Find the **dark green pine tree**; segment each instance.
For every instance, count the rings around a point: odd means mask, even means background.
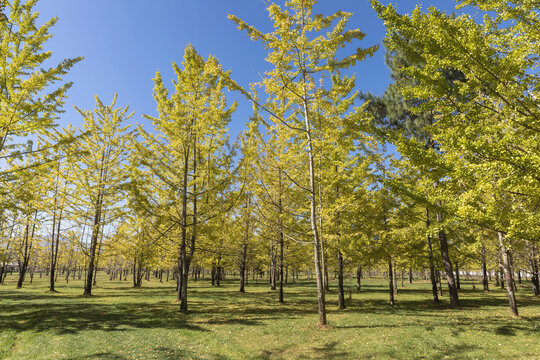
[[[403,38],[403,46],[397,50],[386,53],[385,60],[391,71],[391,77],[393,81],[387,88],[382,96],[375,96],[369,93],[360,94],[361,99],[369,102],[367,109],[373,117],[373,125],[381,130],[398,130],[408,137],[412,137],[426,143],[426,148],[431,147],[437,151],[437,144],[433,141],[429,132],[425,130],[426,126],[434,123],[435,119],[434,114],[428,111],[416,111],[422,104],[424,100],[416,98],[405,98],[401,93],[402,88],[416,85],[416,80],[406,75],[404,69],[408,67],[423,67],[422,59],[417,55],[419,49],[413,45],[415,41]],[[445,266],[452,305],[459,306],[457,289],[448,252],[448,247],[445,230],[440,230],[439,235],[442,259]],[[428,236],[428,249],[433,299],[435,303],[439,301],[438,297],[431,238]],[[456,81],[465,81],[463,74],[453,69],[444,69],[443,73],[450,86]],[[430,220],[430,208],[426,206],[426,224],[429,228]],[[438,220],[443,219],[439,208],[437,215]],[[435,184],[439,183],[436,178]],[[426,199],[426,204],[430,203]]]
[[[434,121],[434,117],[432,113],[428,112],[421,113],[412,109],[422,106],[423,100],[415,98],[411,99],[405,99],[401,92],[401,88],[415,85],[416,80],[408,76],[404,73],[403,69],[411,66],[418,67],[424,66],[421,59],[417,55],[413,40],[403,39],[404,46],[397,51],[387,52],[385,56],[385,61],[391,72],[392,83],[390,83],[382,96],[376,96],[370,93],[361,93],[360,98],[365,101],[371,101],[367,109],[373,116],[374,125],[380,128],[386,129],[401,130],[407,137],[414,137],[427,142],[431,136],[424,129],[426,125],[431,125]],[[446,69],[442,71],[446,80],[451,84],[456,81],[465,81],[464,75],[460,72],[454,69]]]

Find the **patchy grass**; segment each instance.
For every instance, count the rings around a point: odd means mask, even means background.
[[[540,299],[530,295],[530,285],[521,286],[518,296],[520,318],[512,318],[507,308],[506,292],[497,289],[488,294],[472,289],[471,283],[465,283],[460,293],[462,309],[449,309],[447,296],[437,306],[431,302],[429,284],[419,281],[399,289],[395,307],[388,307],[386,285],[383,280],[366,280],[360,293],[347,294],[347,309],[338,312],[336,288],[327,294],[328,328],[321,329],[316,326],[317,316],[315,284],[306,282],[290,283],[285,289],[285,305],[278,304],[276,291],[270,291],[267,283],[250,281],[244,294],[238,292],[237,282],[228,279],[221,288],[212,287],[207,280],[190,281],[189,300],[190,312],[187,316],[179,313],[172,282],[161,284],[155,280],[144,282],[142,289],[130,288],[130,282],[110,281],[102,274],[91,298],[82,297],[82,283],[79,279],[66,284],[60,281],[57,286],[58,293],[47,293],[47,279],[36,274],[33,285],[26,283],[23,289],[15,290],[15,273],[0,288],[0,358],[13,359],[307,359],[315,358],[372,359],[540,359]]]

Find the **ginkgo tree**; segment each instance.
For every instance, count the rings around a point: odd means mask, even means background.
[[[84,288],[84,295],[91,296],[96,260],[99,253],[99,248],[98,244],[107,223],[113,223],[121,214],[124,186],[127,181],[129,172],[127,165],[127,159],[130,153],[131,135],[129,129],[130,125],[126,123],[132,115],[127,106],[123,108],[115,108],[117,96],[115,95],[110,105],[104,105],[96,95],[96,108],[92,110],[84,110],[76,109],[83,118],[83,123],[81,132],[87,134],[78,141],[79,152],[71,157],[70,161],[72,168],[69,173],[69,180],[74,186],[71,196],[71,205],[85,224],[90,221],[90,241],[87,248],[88,270]]]
[[[540,220],[536,208],[540,186],[538,175],[540,166],[538,134],[540,121],[538,91],[539,87],[538,64],[538,29],[539,19],[538,4],[534,2],[522,2],[476,1],[459,1],[459,7],[472,5],[487,13],[481,22],[466,14],[452,16],[433,8],[424,13],[419,7],[407,16],[398,14],[392,6],[383,6],[375,1],[371,2],[388,28],[386,43],[390,50],[400,48],[416,58],[424,66],[405,66],[403,70],[410,77],[416,79],[416,83],[403,89],[403,94],[409,98],[415,97],[423,100],[422,111],[432,111],[438,121],[429,129],[439,146],[439,154],[446,169],[446,184],[438,196],[448,205],[449,211],[464,220],[498,233],[498,243],[503,255],[509,300],[512,313],[518,315],[512,283],[512,273],[509,251],[514,241],[527,240],[538,242]],[[461,72],[460,78],[448,81],[447,73]]]
[[[245,30],[253,40],[261,41],[268,52],[267,60],[273,68],[266,72],[262,84],[269,97],[282,97],[290,106],[290,111],[294,116],[283,116],[269,103],[264,107],[271,116],[271,120],[297,132],[303,138],[308,175],[309,212],[314,251],[314,263],[317,280],[319,325],[326,325],[325,299],[321,266],[321,241],[318,220],[318,201],[315,162],[314,140],[319,136],[313,128],[317,105],[315,94],[322,86],[323,79],[333,72],[348,68],[375,52],[377,47],[355,49],[352,54],[342,58],[338,58],[338,50],[354,40],[362,40],[366,35],[357,29],[345,29],[352,14],[340,11],[328,16],[317,15],[312,12],[317,1],[311,0],[291,0],[286,3],[284,8],[272,3],[268,8],[269,15],[274,24],[275,31],[265,34],[233,15],[229,15],[230,19],[238,24],[239,30]]]
[[[23,2],[15,0],[13,1],[2,1],[2,9],[0,25],[0,151],[3,156],[10,150],[24,151],[17,143],[20,138],[36,134],[42,134],[53,128],[59,112],[65,100],[68,89],[72,86],[71,82],[53,88],[82,57],[62,60],[57,66],[46,67],[47,62],[52,56],[52,52],[44,50],[46,43],[52,36],[51,30],[58,18],[53,18],[37,26],[38,13],[34,10],[37,0],[30,0]]]
[[[136,143],[137,149],[143,160],[140,164],[157,178],[156,193],[161,197],[150,202],[155,205],[162,203],[163,214],[172,229],[177,228],[180,234],[178,244],[178,298],[181,312],[188,312],[187,289],[188,274],[196,248],[197,240],[208,221],[222,213],[228,204],[233,169],[232,154],[229,148],[227,124],[236,108],[236,103],[228,106],[224,91],[226,85],[222,76],[215,73],[220,66],[216,58],[210,57],[206,60],[196,52],[193,46],[189,45],[185,49],[182,67],[173,62],[173,67],[176,77],[173,90],[170,94],[159,71],[154,78],[154,96],[157,106],[157,116],[146,116],[154,125],[155,133],[148,133],[139,128],[144,141]]]

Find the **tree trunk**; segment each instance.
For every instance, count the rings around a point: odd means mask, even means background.
[[[29,224],[28,222],[25,228],[24,243],[24,249],[22,262],[19,262],[19,275],[17,285],[17,289],[18,289],[22,288],[28,265],[30,256],[29,245]]]
[[[528,257],[531,275],[531,280],[534,297],[540,295],[540,289],[539,276],[538,265],[536,245],[532,245],[527,242],[528,248]]]
[[[276,290],[276,279],[277,277],[276,260],[277,262],[273,244],[271,249],[272,253],[271,260],[270,274],[270,278],[271,290]]]
[[[282,205],[282,186],[281,169],[278,169],[279,192],[278,205],[278,210],[279,216],[278,220],[279,230],[279,239],[280,253],[279,257],[280,259],[279,269],[280,267],[279,280],[279,292],[278,299],[279,303],[284,304],[284,291],[283,287],[284,283],[284,234],[282,218],[282,214],[283,210]]]
[[[442,271],[437,271],[438,284],[438,288],[439,294],[442,298],[443,295],[442,282]]]
[[[388,259],[388,271],[389,291],[389,303],[392,307],[393,306],[395,305],[394,296],[394,291],[393,272],[392,259],[390,256]]]
[[[499,243],[503,260],[503,266],[505,274],[507,291],[508,295],[510,310],[513,316],[518,316],[518,311],[514,291],[512,272],[510,261],[509,250],[506,249],[505,240],[505,236],[502,232],[498,232]]]
[[[432,247],[431,235],[427,235],[428,245],[428,252],[430,271],[430,278],[432,286],[432,291],[433,301],[437,303],[439,302],[438,291],[437,286],[437,282],[434,263],[434,257]],[[430,220],[429,211],[430,210],[426,209],[426,225],[429,230]]]
[[[502,290],[505,286],[503,263],[502,254],[502,249],[499,248],[498,261],[498,269],[500,282],[499,284]]]
[[[30,270],[30,284],[32,284],[35,270],[35,264]]]
[[[393,267],[393,271],[394,287],[394,292],[396,296],[398,293],[398,280],[396,272],[396,265],[394,261]]]
[[[284,238],[283,231],[284,230],[280,229],[280,263],[279,268],[280,266],[279,281],[279,303],[284,303],[284,291],[283,287],[284,283]],[[280,222],[281,224],[281,219]]]
[[[485,292],[489,292],[489,284],[487,271],[486,256],[486,250],[485,245],[486,244],[482,243],[481,255],[482,265],[482,270],[483,278],[482,276],[483,287],[483,291]]]
[[[326,325],[325,293],[323,285],[323,275],[324,269],[321,271],[321,258],[322,244],[317,227],[316,200],[315,196],[316,192],[314,169],[313,145],[311,137],[311,132],[310,123],[307,100],[307,95],[304,98],[304,113],[308,150],[308,158],[310,189],[310,220],[313,237],[314,253],[314,261],[317,284],[318,314],[318,322],[320,326]],[[303,73],[304,83],[304,93],[307,93],[306,86],[306,73],[304,69]]]
[[[56,264],[58,248],[58,240],[56,236],[56,212],[57,202],[56,197],[54,202],[53,217],[52,231],[51,242],[51,246],[50,269],[50,273],[49,280],[50,284],[49,287],[49,291],[54,292],[55,290],[55,276]]]
[[[362,272],[361,267],[360,265],[357,269],[356,274],[356,286],[357,292],[360,292],[361,288],[361,282]]]
[[[242,250],[240,266],[240,287],[239,291],[241,292],[245,292],[245,277],[246,267],[247,247],[247,243],[243,243],[245,244],[242,244]]]
[[[98,242],[98,237],[100,232],[101,214],[101,207],[103,194],[100,193],[96,205],[94,217],[93,229],[91,239],[89,257],[88,269],[83,296],[91,296],[91,294],[94,276],[94,272],[96,253]]]
[[[337,254],[338,266],[338,309],[345,309],[346,307],[345,302],[344,287],[343,280],[344,282],[343,265],[343,256],[340,250],[339,249]]]
[[[136,271],[136,258],[134,259],[133,268],[133,287],[137,287],[137,282],[136,278],[137,280]]]
[[[456,286],[457,290],[461,290],[460,287],[460,281],[459,266],[458,259],[456,259],[455,265],[456,271],[455,269],[456,277]]]
[[[459,300],[456,283],[454,277],[452,266],[449,255],[448,245],[445,231],[441,229],[438,233],[439,235],[440,246],[441,254],[446,275],[449,290],[450,302],[451,307],[459,307]],[[442,222],[442,214],[437,212],[437,222],[440,223]]]

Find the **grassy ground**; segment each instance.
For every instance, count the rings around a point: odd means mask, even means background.
[[[276,292],[270,291],[266,282],[250,282],[244,295],[237,291],[237,282],[228,281],[220,288],[211,287],[207,279],[190,283],[190,315],[178,314],[172,283],[144,282],[142,289],[132,289],[129,282],[108,281],[102,273],[92,298],[82,298],[82,281],[58,282],[57,293],[47,293],[47,278],[40,279],[36,276],[32,285],[26,283],[23,289],[15,290],[15,273],[0,288],[0,358],[13,359],[298,359],[321,358],[374,359],[540,359],[540,299],[532,297],[528,286],[520,288],[518,299],[520,318],[512,318],[508,313],[506,293],[500,290],[485,294],[466,282],[460,295],[463,308],[450,310],[446,295],[440,305],[434,305],[430,299],[430,288],[426,282],[416,282],[399,290],[396,307],[387,306],[386,284],[380,280],[366,280],[362,291],[347,298],[348,309],[338,312],[336,290],[327,295],[329,329],[317,329],[315,284],[303,282],[286,286],[286,304],[278,305]]]

